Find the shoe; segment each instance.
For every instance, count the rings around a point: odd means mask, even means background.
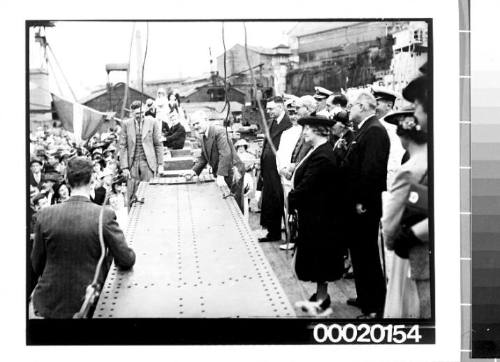
[[[358,298],[349,298],[346,302],[346,304],[354,307],[360,308],[360,305],[357,299]]]
[[[281,240],[281,236],[274,236],[268,235],[264,237],[258,239],[259,242],[274,242],[279,241]]]
[[[293,243],[286,243],[281,245],[278,247],[282,250],[291,250],[295,249],[295,244]]]
[[[370,312],[372,313],[364,313],[356,317],[358,319],[377,319],[381,318],[381,314],[374,312]]]
[[[333,309],[328,306],[332,303],[331,302],[329,294],[324,301],[320,303],[316,301],[300,301],[295,303],[295,306],[305,312],[312,316],[317,317],[324,317],[328,316],[333,313]]]
[[[331,303],[331,299],[329,295],[327,293],[327,298],[323,300],[324,301],[320,304],[320,308],[324,310],[325,310],[329,307]],[[315,292],[309,299],[310,302],[316,302],[316,298],[317,296]]]

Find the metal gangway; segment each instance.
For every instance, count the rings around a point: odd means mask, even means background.
[[[211,175],[204,175],[196,181],[189,181],[182,177],[159,177],[148,183],[140,183],[137,193],[138,199],[144,199],[144,203],[135,203],[129,214],[129,222],[125,235],[128,242],[136,253],[136,264],[131,271],[120,271],[113,263],[103,287],[93,318],[295,318],[295,312],[250,227],[238,208],[234,198],[223,196],[229,194],[229,189],[217,187]]]

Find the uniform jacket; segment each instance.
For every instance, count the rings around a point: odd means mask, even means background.
[[[159,165],[163,165],[163,146],[161,142],[161,130],[157,121],[153,118],[148,116],[143,119],[142,133],[143,147],[147,162],[151,170],[155,171]],[[120,138],[120,168],[130,168],[133,162],[136,143],[136,127],[134,118],[130,118],[123,123]]]
[[[41,210],[38,214],[35,230],[35,239],[31,256],[32,265],[36,274],[41,276],[35,289],[33,297],[33,305],[42,317],[49,318],[71,318],[80,308],[83,302],[87,286],[92,282],[97,264],[101,254],[101,249],[98,234],[98,221],[101,207],[91,202],[88,198],[81,196],[73,196],[65,202]],[[104,241],[117,266],[123,268],[131,268],[135,262],[135,253],[127,246],[124,235],[117,223],[115,212],[106,207],[103,219],[103,231]],[[100,282],[103,282],[109,266],[109,261],[100,276]]]
[[[233,164],[236,168],[237,166],[243,176],[244,170],[244,164],[240,159],[231,141],[228,141],[226,132],[223,127],[211,125],[208,128],[208,136],[205,141],[202,135],[201,144],[202,151],[193,168],[193,169],[198,176],[208,163],[212,168],[213,174],[228,177],[232,171]]]
[[[185,129],[182,124],[178,123],[177,124],[172,126],[168,132],[166,136],[166,141],[165,139],[164,145],[172,149],[182,149],[184,146],[185,141],[186,137],[186,133]]]
[[[381,193],[386,190],[387,166],[390,147],[390,141],[386,130],[378,120],[376,116],[372,116],[366,120],[353,139],[342,163],[342,167],[349,193],[349,201],[352,208],[357,204],[362,204],[364,208],[369,210],[371,215],[380,217],[382,212],[381,197]]]

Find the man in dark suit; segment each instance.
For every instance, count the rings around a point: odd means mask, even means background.
[[[226,132],[223,127],[208,124],[208,117],[203,111],[199,111],[192,115],[191,127],[197,132],[200,138],[202,151],[193,168],[185,175],[190,176],[199,175],[203,169],[208,163],[211,167],[213,173],[216,177],[216,183],[220,186],[227,185],[230,189],[241,211],[243,212],[243,184],[245,169],[244,163],[240,159],[236,151],[232,142],[228,137]]]
[[[264,141],[260,162],[261,172],[261,179],[258,186],[261,186],[262,192],[262,200],[260,224],[267,230],[267,234],[264,238],[259,238],[259,242],[277,241],[281,240],[281,226],[284,209],[284,194],[280,176],[277,170],[276,157],[266,137]],[[279,148],[282,133],[293,126],[285,110],[284,103],[282,97],[274,97],[273,100],[267,103],[266,109],[271,119],[269,130],[270,137],[275,150]]]
[[[42,167],[43,169],[43,164],[41,160],[37,158],[32,158],[30,161],[30,181],[29,179],[30,184],[33,188],[37,188],[39,190],[41,189],[41,185],[43,178]]]
[[[186,132],[184,127],[179,121],[179,116],[177,112],[170,113],[170,118],[172,122],[172,127],[168,131],[166,135],[165,141],[163,142],[164,146],[174,150],[183,149],[186,137]]]
[[[144,115],[145,110],[140,101],[134,101],[131,105],[131,109],[133,113],[133,117],[123,122],[120,140],[120,166],[125,176],[129,179],[128,186],[128,194],[129,200],[135,199],[135,192],[140,181],[148,181],[152,178],[156,172],[161,172],[163,168],[163,146],[161,142],[161,132],[159,123],[154,118]]]
[[[386,284],[381,267],[378,244],[378,235],[380,219],[382,214],[382,206],[381,193],[386,190],[387,166],[390,144],[387,132],[375,115],[376,101],[371,93],[363,92],[356,99],[350,111],[350,120],[353,121],[356,132],[342,164],[342,168],[345,175],[348,194],[346,205],[350,220],[349,224],[350,234],[348,244],[353,266],[357,296],[357,300],[349,300],[348,304],[355,305],[361,308],[363,314],[358,318],[377,318],[383,313],[386,289]]]
[[[98,235],[101,207],[90,201],[90,181],[93,167],[92,162],[85,158],[75,157],[69,161],[67,169],[67,179],[72,191],[71,198],[63,203],[45,208],[39,211],[35,228],[35,239],[31,256],[33,268],[39,278],[30,306],[30,317],[57,318],[72,318],[81,308],[85,295],[87,286],[92,283],[97,264],[102,252]],[[103,233],[104,243],[117,266],[126,269],[131,268],[135,262],[135,253],[127,245],[124,235],[117,222],[115,212],[105,207],[103,217]],[[102,285],[112,259],[107,259],[103,265],[98,282]]]

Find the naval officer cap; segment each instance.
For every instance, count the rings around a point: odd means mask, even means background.
[[[333,94],[333,92],[329,90],[322,87],[316,86],[315,88],[314,86],[315,92],[314,98],[317,100],[322,100],[327,98]]]
[[[372,92],[377,101],[379,100],[383,100],[390,101],[394,103],[395,101],[399,96],[397,93],[387,88],[381,87],[374,87],[376,86],[372,87]]]

